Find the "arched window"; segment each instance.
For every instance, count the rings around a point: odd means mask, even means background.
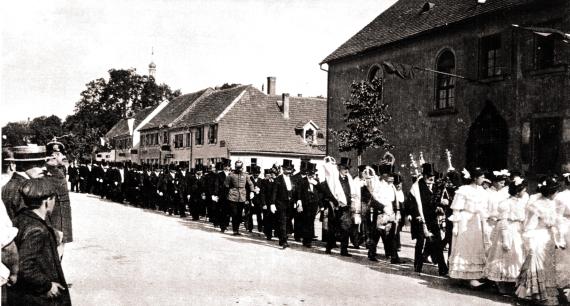
[[[438,73],[436,79],[436,109],[440,109],[453,108],[455,103],[455,95],[454,91],[455,87],[455,81],[453,77],[444,74]],[[440,72],[449,73],[455,73],[455,57],[453,53],[449,50],[445,50],[439,57],[437,62],[437,66],[436,70]]]
[[[370,69],[368,73],[367,79],[369,82],[373,80],[375,78],[382,78],[383,76],[383,71],[379,66],[375,64]]]

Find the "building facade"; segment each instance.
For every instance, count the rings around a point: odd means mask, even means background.
[[[329,128],[341,130],[344,126],[343,115],[346,111],[342,102],[350,97],[350,86],[353,81],[369,80],[375,77],[383,77],[383,99],[388,104],[392,120],[381,128],[392,145],[397,164],[403,174],[409,173],[406,169],[410,163],[409,155],[422,153],[428,162],[433,162],[438,170],[446,171],[447,167],[445,149],[450,149],[455,168],[478,166],[491,170],[506,168],[524,170],[529,176],[558,171],[570,162],[570,38],[563,33],[570,33],[570,1],[556,1],[489,0],[483,3],[473,0],[442,0],[438,1],[400,0],[327,57],[321,64],[328,64],[328,109],[327,120]],[[372,149],[363,154],[363,163],[377,163],[385,151]],[[341,156],[336,140],[329,136],[327,140],[327,154],[337,157]]]
[[[199,165],[211,166],[225,158],[235,161],[242,160],[246,166],[255,164],[263,168],[270,168],[274,163],[281,164],[283,158],[291,159],[298,170],[302,159],[321,164],[325,154],[326,116],[326,100],[321,98],[290,97],[288,94],[274,95],[276,78],[272,77],[268,80],[268,93],[262,92],[250,85],[241,85],[220,89],[207,88],[198,92],[175,98],[152,119],[140,127],[140,144],[138,158],[135,162],[164,165],[185,162],[192,167]]]

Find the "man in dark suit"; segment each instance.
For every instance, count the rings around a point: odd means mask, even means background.
[[[346,203],[344,203],[335,197],[327,184],[323,184],[323,194],[325,203],[328,203],[328,233],[326,249],[326,254],[331,254],[331,250],[336,245],[337,236],[340,243],[341,251],[339,255],[349,257],[353,255],[348,254],[349,232],[353,223],[351,214],[352,196],[352,189],[351,191],[352,180],[349,175],[350,163],[350,159],[342,157],[338,166],[339,170],[339,177],[338,177]]]
[[[64,277],[57,249],[57,241],[55,232],[46,222],[46,217],[54,210],[56,194],[51,182],[45,178],[27,180],[20,188],[23,198],[28,208],[21,212],[14,220],[14,224],[19,230],[15,240],[19,253],[20,267],[16,284],[8,288],[8,301],[13,305],[71,305],[70,297],[67,284]]]
[[[429,241],[429,247],[430,255],[433,260],[438,266],[440,275],[447,275],[448,269],[443,254],[442,240],[436,212],[438,205],[434,199],[434,186],[436,173],[431,164],[427,163],[422,165],[422,177],[412,186],[410,202],[411,206],[410,211],[412,218],[412,238],[416,239],[414,262],[414,267],[416,272],[422,272],[423,260],[422,252],[424,248],[424,244]]]
[[[249,203],[248,205],[249,207],[247,211],[246,218],[246,227],[249,232],[252,232],[253,228],[253,216],[256,215],[256,222],[258,227],[258,231],[263,232],[262,208],[265,203],[264,195],[261,191],[262,183],[262,179],[258,178],[261,172],[260,167],[256,165],[251,165],[251,174],[250,179],[253,186],[253,190],[248,190]]]
[[[217,170],[219,171],[217,175],[217,180],[215,181],[214,194],[216,194],[212,196],[212,200],[217,207],[217,217],[220,228],[222,233],[225,232],[229,224],[229,205],[227,199],[228,193],[228,189],[224,184],[227,177],[230,173],[231,169],[230,159],[222,158],[222,162],[217,164]]]
[[[218,216],[216,204],[211,197],[216,195],[215,187],[218,176],[217,172],[218,166],[215,164],[210,164],[207,172],[204,176],[205,182],[205,190],[206,196],[205,203],[207,212],[206,213],[209,222],[211,222],[215,227],[219,226],[217,218]]]
[[[288,235],[288,226],[289,216],[293,213],[294,205],[297,201],[296,197],[295,188],[296,188],[295,181],[291,176],[294,170],[292,160],[284,159],[282,167],[283,169],[283,174],[278,176],[275,180],[271,200],[271,211],[277,214],[277,225],[279,240],[279,244],[284,249],[290,246],[287,244]]]
[[[71,186],[71,192],[79,192],[79,171],[75,164],[76,163],[73,163],[69,165],[68,170],[68,180]]]
[[[205,210],[206,190],[205,179],[203,173],[204,170],[202,165],[196,165],[195,170],[195,174],[191,177],[190,194],[191,195],[190,202],[190,211],[192,216],[192,220],[199,220],[200,216],[205,214]]]
[[[79,179],[80,189],[82,193],[86,193],[90,191],[91,187],[90,185],[91,175],[90,171],[86,164],[86,160],[83,160],[80,165],[78,170],[79,172]]]
[[[299,181],[297,190],[298,206],[297,210],[299,214],[296,220],[296,228],[297,226],[297,221],[302,224],[302,232],[300,233],[302,237],[302,242],[305,247],[311,247],[314,234],[314,224],[316,215],[319,208],[319,181],[315,178],[316,168],[316,164],[312,163],[307,163],[306,173],[306,177]]]
[[[261,193],[263,194],[264,202],[262,206],[263,218],[263,231],[265,235],[267,240],[271,240],[273,236],[273,230],[276,225],[276,218],[275,213],[271,211],[271,200],[273,192],[274,181],[277,176],[277,170],[272,168],[273,169],[265,169],[264,172],[265,179],[260,182]]]

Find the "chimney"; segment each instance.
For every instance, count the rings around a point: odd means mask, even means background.
[[[287,93],[283,93],[282,96],[282,107],[283,115],[284,119],[289,119],[289,94]]]
[[[301,98],[302,96],[303,98],[303,95],[299,93],[298,95],[297,93],[297,97]]]
[[[276,93],[275,86],[276,88],[276,77],[270,77],[272,76],[268,77],[267,78],[267,94],[270,95],[275,95]]]

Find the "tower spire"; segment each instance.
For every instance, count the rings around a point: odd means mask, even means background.
[[[149,76],[155,77],[156,69],[156,65],[153,60],[154,54],[154,47],[152,47],[151,52],[151,61],[149,65]]]

